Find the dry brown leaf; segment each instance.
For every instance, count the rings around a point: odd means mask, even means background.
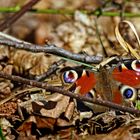
[[[8,114],[10,115],[15,113],[17,109],[17,103],[11,102],[7,102],[7,103],[0,105],[0,113],[1,113],[5,114],[3,113]]]
[[[45,117],[58,118],[61,114],[66,111],[67,107],[69,104],[70,97],[62,95],[62,96],[59,96],[60,94],[54,93],[54,94],[48,96],[49,97],[49,99],[46,98],[46,101],[45,100],[44,101],[34,101],[34,102],[32,102],[32,108],[33,108],[33,112],[42,116],[45,116]],[[57,99],[56,96],[59,96]],[[59,97],[61,97],[60,99]],[[58,100],[56,101],[56,99]],[[53,97],[51,98],[51,97]]]
[[[104,135],[104,137],[103,137],[98,136],[100,137],[95,139],[97,140],[136,140],[140,138],[139,132],[135,132],[134,129],[136,129],[140,130],[139,126],[140,124],[140,120],[136,120],[136,121],[128,123],[128,124],[121,127],[111,132],[110,134]]]
[[[44,53],[34,53],[22,50],[16,50],[12,52],[11,55],[9,62],[9,63],[13,65],[13,69],[14,69],[16,73],[22,74],[24,73],[28,73],[32,75],[40,75],[47,71],[48,70],[48,66],[50,62],[49,63],[49,58],[46,57]]]
[[[131,45],[127,42],[126,42],[120,33],[119,28],[119,24],[117,27],[116,25],[115,31],[117,39],[121,45],[127,53],[132,53],[130,54],[136,58],[136,59],[140,59],[140,57],[138,53],[137,53],[135,49],[133,49]],[[128,24],[132,30],[134,34],[135,35],[138,42],[140,48],[140,41],[137,33],[135,28],[131,22],[127,21],[121,21]]]

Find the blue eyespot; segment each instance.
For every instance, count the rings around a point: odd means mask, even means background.
[[[63,79],[65,83],[71,83],[75,82],[78,78],[78,76],[77,72],[73,70],[70,70],[63,73]]]
[[[87,94],[85,94],[86,97],[91,98],[95,98],[95,92],[92,88]]]
[[[93,98],[93,96],[90,92],[85,95],[85,96],[89,98]]]
[[[120,90],[122,95],[124,98],[124,100],[129,101],[135,101],[137,97],[137,90],[135,88],[125,85],[123,86],[122,86]]]
[[[123,96],[127,99],[131,98],[133,95],[133,90],[131,89],[126,89],[123,94]]]

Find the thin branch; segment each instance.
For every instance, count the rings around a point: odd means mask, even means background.
[[[15,92],[12,92],[11,95],[4,99],[0,101],[0,105],[1,105],[13,99],[15,99],[15,97],[20,95],[23,94],[21,95],[29,94],[33,92],[39,92],[42,90],[40,88],[34,87],[36,88],[30,87],[28,88],[23,90],[19,90]]]
[[[20,10],[9,18],[5,20],[1,25],[0,23],[0,31],[2,31],[9,27],[16,21],[24,14],[29,10],[33,7],[32,6],[36,4],[39,0],[32,0],[30,1],[21,8],[21,10]]]
[[[57,68],[58,70],[58,66],[59,66],[66,62],[65,60],[61,59],[58,61],[53,63],[49,68],[46,73],[45,73],[41,75],[36,77],[35,79],[38,81],[42,81],[46,79],[46,77],[50,76],[52,73],[56,72]]]
[[[113,103],[108,101],[96,99],[88,98],[89,97],[80,96],[77,94],[64,89],[63,87],[58,87],[52,86],[44,82],[44,83],[42,82],[38,82],[34,80],[31,80],[17,76],[9,75],[2,72],[0,72],[0,77],[3,78],[4,78],[14,81],[25,84],[38,87],[41,88],[48,90],[46,91],[56,92],[70,97],[75,98],[79,100],[88,102],[94,104],[96,104],[104,106],[115,109],[116,110],[118,110],[131,113],[134,114],[140,115],[140,110],[137,110],[133,108],[128,107]]]
[[[33,52],[41,52],[53,54],[59,56],[64,57],[78,61],[80,61],[86,63],[92,63],[96,64],[101,62],[102,61],[102,57],[100,56],[92,56],[85,54],[87,55],[83,54],[77,54],[67,51],[62,48],[60,48],[52,44],[53,45],[48,45],[42,46],[28,43],[21,41],[14,41],[9,39],[1,38],[0,39],[0,44],[6,45],[7,46],[14,47],[18,49],[22,49]]]
[[[108,57],[107,53],[102,41],[100,33],[98,28],[97,19],[95,17],[95,25],[97,38],[98,38],[100,43],[105,57]]]
[[[2,127],[1,129],[2,126],[0,124],[0,139],[2,140],[6,140],[6,139],[3,134]],[[2,116],[3,114],[2,114],[0,114],[0,118],[1,116],[4,117]],[[5,114],[3,115],[7,115],[10,116],[7,114]]]
[[[76,12],[74,10],[60,9],[31,9],[27,11],[35,14],[55,14],[68,15],[72,15]],[[11,13],[18,12],[21,8],[18,6],[14,7],[0,7],[0,13]],[[109,11],[105,11],[103,10],[101,14],[101,16],[109,16],[113,17],[116,16],[120,16],[120,13],[119,12]],[[123,17],[140,17],[140,13],[133,13],[127,12],[123,12]],[[100,11],[94,11],[96,12],[85,10],[78,10],[81,11],[83,13],[97,16],[100,15]]]

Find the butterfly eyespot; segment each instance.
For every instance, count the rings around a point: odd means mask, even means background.
[[[90,98],[94,98],[95,96],[95,91],[93,89],[89,91],[85,96]]]
[[[91,89],[86,95],[85,93],[85,97],[92,98],[90,99],[95,99],[95,97],[96,91],[93,89]],[[88,107],[91,109],[93,109],[93,104],[92,104],[88,102],[84,101],[83,103]]]
[[[134,60],[131,65],[132,69],[136,71],[140,72],[140,61],[136,60]]]
[[[70,70],[63,73],[63,79],[65,83],[71,83],[75,82],[78,78],[78,76],[77,72],[73,70]]]
[[[132,101],[136,100],[137,96],[137,90],[135,88],[125,85],[126,86],[122,86],[120,90],[122,95],[124,98],[124,100],[128,101]]]

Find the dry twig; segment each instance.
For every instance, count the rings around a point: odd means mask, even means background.
[[[80,96],[77,94],[64,89],[62,88],[64,87],[58,87],[52,86],[46,83],[42,82],[38,82],[34,80],[31,80],[17,76],[9,75],[2,72],[0,72],[0,77],[8,79],[14,81],[21,83],[26,84],[33,86],[34,86],[45,89],[48,91],[55,92],[65,95],[70,97],[75,98],[79,100],[88,102],[94,104],[96,104],[104,106],[125,112],[129,112],[130,113],[139,115],[140,114],[140,110],[137,110],[133,108],[128,107],[113,103],[108,101],[96,99],[92,99],[87,97],[81,96]]]
[[[40,1],[38,0],[32,0],[30,1],[21,8],[21,10],[16,13],[9,18],[5,20],[1,25],[0,23],[0,31],[2,31],[9,27],[16,21],[24,14],[29,10],[31,9],[33,5],[34,5],[38,2]]]
[[[17,41],[5,38],[6,37],[2,38],[4,37],[0,38],[0,44],[1,44],[12,47],[19,49],[22,49],[33,52],[41,52],[53,54],[55,55],[64,57],[74,60],[86,63],[92,63],[96,64],[101,62],[102,61],[102,57],[100,56],[92,56],[85,54],[77,54],[67,51],[62,48],[60,48],[52,44],[53,45],[47,45],[43,46],[27,43],[23,41]]]
[[[41,75],[36,77],[37,82],[38,81],[42,81],[46,79],[46,77],[50,76],[51,74],[55,72],[58,68],[58,66],[59,66],[65,62],[66,61],[62,59],[58,60],[60,61],[54,62],[54,64],[52,64],[49,68],[47,72]]]

